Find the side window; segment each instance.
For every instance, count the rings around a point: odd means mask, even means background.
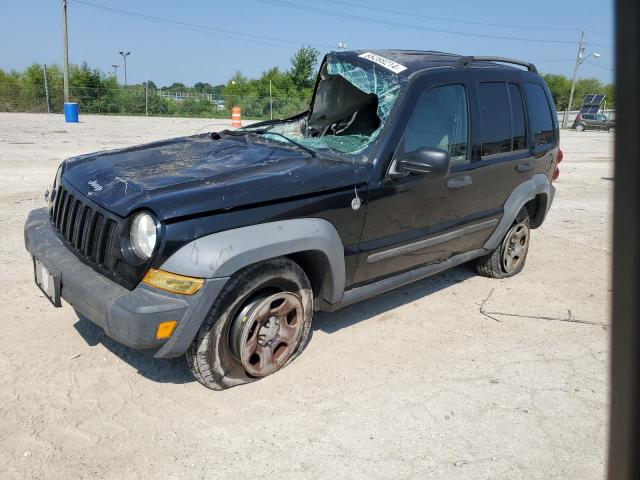
[[[522,96],[520,88],[517,84],[509,83],[508,86],[511,108],[512,124],[512,142],[513,140],[512,150],[520,150],[526,148],[526,125],[524,108]]]
[[[555,135],[551,113],[547,97],[541,85],[534,83],[525,83],[524,88],[530,125],[534,136],[534,140],[537,145],[543,145],[551,143],[555,143]]]
[[[488,82],[479,84],[479,89],[481,113],[482,141],[482,154],[483,156],[507,152],[511,151],[511,115],[507,88],[507,84],[503,82]]]
[[[466,91],[463,85],[454,84],[437,87],[429,90],[422,94],[406,127],[403,140],[398,150],[402,153],[407,154],[422,147],[443,149],[450,153],[452,165],[468,162],[467,107]]]

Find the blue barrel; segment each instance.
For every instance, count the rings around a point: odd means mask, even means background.
[[[69,103],[65,102],[64,104],[64,108],[65,122],[70,123],[77,123],[79,120],[79,111],[78,104],[70,102]]]

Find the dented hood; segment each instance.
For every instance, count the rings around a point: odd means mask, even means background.
[[[320,156],[313,158],[307,152],[260,141],[247,143],[242,138],[213,140],[208,134],[159,142],[118,150],[101,152],[68,159],[63,166],[63,178],[81,193],[104,208],[124,218],[133,211],[143,208],[151,209],[161,220],[307,195],[328,190],[344,188],[366,181],[370,166],[339,161]]]

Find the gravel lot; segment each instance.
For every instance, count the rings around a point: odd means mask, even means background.
[[[16,478],[300,478],[603,479],[607,429],[609,320],[613,168],[613,137],[607,133],[562,132],[563,161],[556,200],[545,225],[534,232],[527,265],[519,276],[505,280],[482,279],[466,265],[333,314],[317,315],[311,344],[298,360],[284,370],[261,381],[222,392],[208,391],[193,380],[183,359],[157,360],[113,342],[88,321],[80,321],[68,305],[55,310],[34,285],[31,261],[24,248],[22,229],[28,210],[44,205],[43,194],[62,159],[77,154],[193,133],[213,120],[82,116],[80,124],[65,124],[60,115],[0,113],[0,236],[0,305],[0,478]]]

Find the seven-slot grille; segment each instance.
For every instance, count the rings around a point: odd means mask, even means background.
[[[119,277],[123,272],[122,260],[118,258],[118,223],[99,212],[86,200],[78,197],[61,185],[57,189],[50,215],[52,224],[59,234],[74,251],[79,256],[93,264],[106,273]]]

